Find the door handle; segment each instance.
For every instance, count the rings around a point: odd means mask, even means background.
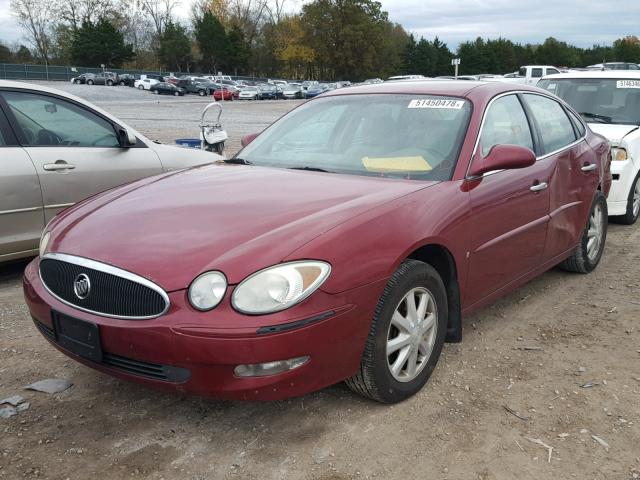
[[[587,172],[594,171],[597,167],[597,165],[595,164],[585,164],[581,169],[583,172]]]
[[[47,171],[59,171],[75,169],[75,165],[66,163],[67,162],[55,162],[57,163],[49,164],[45,164],[43,165],[43,169]]]
[[[545,182],[539,182],[541,183],[537,183],[531,186],[530,189],[532,192],[536,192],[544,190],[548,188],[548,184]]]

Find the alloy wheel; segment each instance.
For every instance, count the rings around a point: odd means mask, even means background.
[[[433,350],[437,334],[437,307],[433,295],[426,288],[418,287],[410,290],[399,303],[394,312],[389,327],[386,346],[387,364],[390,372],[395,379],[400,382],[410,382],[418,376],[426,365]]]
[[[600,204],[596,204],[590,216],[587,234],[587,255],[590,261],[595,261],[598,255],[602,241],[604,230],[604,213]]]

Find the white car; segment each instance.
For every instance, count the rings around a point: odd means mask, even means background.
[[[640,214],[640,71],[607,70],[609,71],[596,71],[574,72],[544,77],[537,85],[567,101],[585,120],[593,131],[606,137],[610,141],[612,158],[611,169],[613,182],[608,198],[609,215],[626,224],[634,224]]]
[[[157,84],[160,83],[159,80],[148,78],[142,78],[140,79],[135,81],[134,83],[134,87],[141,90],[150,90],[152,86]]]
[[[0,262],[36,255],[41,234],[47,222],[59,212],[88,197],[120,185],[165,172],[211,163],[224,158],[206,151],[156,144],[115,117],[82,99],[66,93],[39,85],[0,80]]]
[[[241,87],[238,98],[241,100],[255,100],[258,98],[259,92],[258,88],[254,86],[248,86],[246,87]]]

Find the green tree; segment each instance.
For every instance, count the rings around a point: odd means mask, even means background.
[[[26,64],[33,63],[34,59],[33,55],[29,48],[24,45],[20,45],[16,52],[15,51],[14,58],[16,63],[22,63]]]
[[[318,77],[329,79],[344,79],[349,78],[357,80],[383,74],[385,65],[400,65],[402,50],[394,51],[393,58],[385,48],[392,25],[389,21],[387,12],[383,11],[380,2],[369,0],[315,0],[304,5],[302,9],[302,22],[305,33],[305,43],[313,48]]]
[[[96,23],[88,22],[84,22],[80,28],[74,32],[71,48],[71,58],[76,64],[86,66],[99,66],[103,64],[108,67],[117,67],[121,66],[123,62],[130,60],[134,57],[132,46],[124,43],[123,36],[108,20],[103,18]]]
[[[184,68],[187,71],[189,63],[191,50],[191,43],[186,33],[186,29],[180,25],[170,21],[164,25],[164,29],[160,37],[160,44],[158,54],[160,60],[165,69],[180,71]]]
[[[636,36],[628,36],[624,38],[616,40],[613,45],[612,51],[615,61],[639,63],[640,61],[640,39]]]
[[[247,72],[248,64],[251,53],[249,44],[245,39],[243,31],[236,25],[233,25],[227,35],[227,47],[228,45],[227,55],[224,68],[236,75],[240,72]]]
[[[576,47],[568,45],[566,42],[559,41],[553,37],[549,37],[536,50],[536,59],[539,64],[545,64],[550,65],[571,67],[572,66],[578,66],[581,58],[579,51]]]
[[[216,72],[226,64],[229,50],[228,43],[228,39],[224,27],[221,23],[210,11],[206,11],[200,18],[194,18],[194,30],[195,38],[202,56],[202,68],[211,72]]]
[[[13,56],[11,51],[7,46],[2,43],[0,43],[0,63],[9,63],[13,61]]]

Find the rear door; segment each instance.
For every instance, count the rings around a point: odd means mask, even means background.
[[[85,106],[59,96],[24,90],[7,90],[0,92],[6,104],[9,122],[13,125],[19,140],[35,166],[41,186],[46,222],[63,209],[87,197],[108,189],[148,176],[161,173],[162,167],[158,156],[142,142],[131,148],[120,148],[116,134],[115,125],[108,119]]]
[[[478,179],[469,181],[471,209],[470,219],[472,243],[466,300],[470,305],[488,296],[539,266],[543,256],[549,218],[549,179],[555,167],[553,158],[544,158],[527,168],[489,172]],[[537,141],[519,98],[515,93],[496,98],[489,106],[486,112],[474,158],[486,156],[494,145],[507,144],[523,146],[537,152]]]
[[[0,109],[0,263],[10,255],[29,252],[37,249],[39,240],[44,224],[42,197],[37,174],[35,168],[26,152],[18,145],[15,137],[1,108]]]
[[[573,115],[554,99],[541,95],[527,93],[522,96],[525,104],[531,113],[539,132],[543,158],[551,159],[556,165],[556,170],[549,183],[550,197],[550,218],[548,239],[545,249],[545,258],[552,258],[565,252],[575,246],[581,237],[585,227],[588,214],[598,184],[600,171],[593,151],[584,138],[586,131],[582,121],[575,117],[572,122],[569,115]]]

